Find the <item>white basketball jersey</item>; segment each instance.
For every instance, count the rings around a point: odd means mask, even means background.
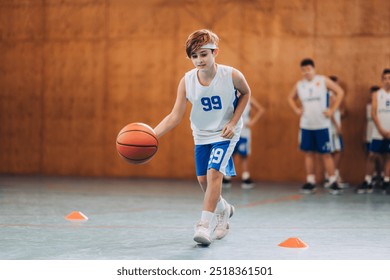
[[[382,87],[377,93],[377,114],[379,122],[383,128],[385,130],[390,131],[390,91],[388,94]],[[374,139],[379,139],[379,140],[383,139],[382,135],[379,132],[375,125],[374,127],[372,137]]]
[[[192,108],[190,116],[191,126],[193,133],[195,144],[208,144],[216,142],[229,140],[220,136],[223,128],[232,118],[238,100],[234,86],[232,76],[233,67],[221,65],[217,65],[217,72],[210,85],[206,86],[201,85],[197,75],[198,71],[196,68],[186,73],[185,75],[186,97],[192,104]],[[239,136],[242,128],[242,118],[236,125],[235,135]]]
[[[321,75],[316,75],[311,81],[305,80],[307,79],[302,80],[297,83],[297,89],[298,95],[303,107],[303,112],[300,121],[300,128],[313,130],[326,128],[330,128],[331,124],[331,119],[324,116],[323,112],[329,107],[329,96],[328,91],[326,87],[325,81],[325,77]]]
[[[375,125],[372,118],[371,113],[372,109],[372,105],[371,104],[367,104],[366,107],[366,120],[367,124],[366,131],[366,142],[371,142],[372,138],[373,129]]]

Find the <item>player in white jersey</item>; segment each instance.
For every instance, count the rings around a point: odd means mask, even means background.
[[[233,157],[239,156],[241,163],[242,174],[241,177],[242,181],[241,185],[242,189],[249,189],[253,188],[254,183],[251,179],[250,173],[249,162],[249,157],[251,153],[251,129],[253,126],[260,118],[264,112],[264,109],[256,99],[252,96],[245,109],[242,115],[243,121],[243,127],[240,136],[240,138],[236,145],[233,153]],[[223,183],[223,187],[227,188],[231,187],[231,178],[228,176],[224,176]],[[253,117],[251,115],[254,110]]]
[[[363,183],[359,184],[355,190],[357,194],[373,193],[374,185],[379,187],[382,185],[383,175],[383,157],[376,153],[370,152],[370,146],[372,139],[372,134],[375,126],[374,122],[372,118],[372,98],[373,94],[381,88],[378,86],[371,86],[369,95],[370,94],[366,108],[366,129],[364,135],[364,149],[367,154],[366,163],[366,172]]]
[[[344,183],[340,174],[340,164],[344,148],[344,143],[342,133],[342,124],[341,120],[346,114],[346,108],[344,98],[337,110],[336,110],[331,118],[331,131],[332,151],[331,153],[334,160],[335,168],[335,173],[337,177],[338,183],[341,188],[344,188],[348,186],[345,182]],[[335,100],[335,96],[333,92],[329,90],[329,97],[331,101],[331,105]],[[338,78],[335,76],[328,76],[332,81],[338,84]],[[330,186],[328,178],[328,174],[324,174],[326,175],[326,182],[325,187],[327,188]]]
[[[155,131],[159,138],[180,123],[186,110],[187,99],[192,105],[190,120],[195,144],[195,158],[197,179],[204,193],[203,208],[200,220],[195,227],[194,241],[203,245],[209,245],[213,239],[221,239],[229,232],[229,218],[233,215],[234,207],[226,202],[221,195],[223,175],[235,175],[234,165],[231,156],[239,138],[242,126],[242,120],[241,116],[250,97],[251,92],[246,80],[242,73],[232,67],[216,64],[215,59],[218,53],[218,36],[209,30],[203,29],[193,32],[186,41],[186,54],[191,60],[195,68],[184,75],[178,86],[176,101],[171,112],[156,126]],[[241,96],[236,95],[238,90]]]
[[[300,149],[304,152],[307,181],[301,188],[301,192],[305,194],[315,193],[315,184],[316,184],[314,168],[315,156],[316,153],[320,154],[323,160],[326,172],[329,174],[329,183],[330,181],[329,193],[334,194],[340,194],[342,191],[338,185],[333,158],[331,157],[332,146],[330,129],[332,116],[339,106],[343,98],[344,92],[339,85],[336,84],[328,78],[324,76],[316,74],[314,62],[312,59],[303,59],[300,65],[303,79],[297,82],[290,93],[288,100],[290,105],[294,112],[300,116]],[[328,92],[329,90],[333,91],[336,97],[335,101],[330,107]],[[299,99],[302,107],[299,107],[294,100]]]
[[[390,69],[384,69],[382,75],[382,81],[383,87],[373,94],[372,101],[372,118],[375,125],[373,129],[372,136],[372,140],[370,146],[370,152],[377,155],[381,155],[385,156],[385,168],[384,166],[385,174],[383,186],[385,194],[390,194],[390,161],[388,157],[390,156]]]

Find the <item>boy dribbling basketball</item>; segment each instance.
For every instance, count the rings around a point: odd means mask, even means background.
[[[241,116],[250,97],[251,92],[246,80],[242,73],[232,67],[216,64],[215,59],[218,53],[219,36],[208,30],[203,29],[193,32],[186,41],[186,53],[196,68],[186,73],[179,83],[176,100],[172,110],[154,129],[159,138],[172,129],[182,120],[186,108],[187,100],[192,104],[190,119],[195,145],[195,155],[197,179],[204,193],[203,209],[200,220],[195,227],[194,241],[204,245],[210,245],[213,239],[221,239],[229,232],[229,218],[233,215],[234,207],[226,202],[221,196],[222,180],[224,175],[235,176],[234,165],[231,156],[239,138],[242,126]],[[241,92],[238,98],[237,91]]]

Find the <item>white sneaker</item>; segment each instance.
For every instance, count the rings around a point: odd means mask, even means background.
[[[349,188],[349,184],[345,182],[345,181],[340,178],[342,177],[339,177],[337,181],[340,188],[345,189],[345,188]]]
[[[211,237],[211,233],[209,229],[209,224],[210,223],[201,221],[196,224],[195,229],[194,238],[193,236],[194,241],[203,245],[210,245],[212,240]]]
[[[221,239],[225,237],[228,233],[230,228],[229,225],[228,221],[233,215],[235,210],[234,206],[231,205],[227,203],[225,205],[225,209],[222,213],[218,214],[215,215],[215,216],[217,220],[217,225],[214,231],[214,235],[216,239]]]

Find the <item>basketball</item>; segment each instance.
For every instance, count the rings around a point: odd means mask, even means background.
[[[120,130],[116,140],[116,147],[117,151],[121,157],[129,163],[138,165],[139,164],[144,164],[151,160],[157,151],[158,149],[158,141],[157,136],[154,131],[151,127],[143,123],[130,123]]]

